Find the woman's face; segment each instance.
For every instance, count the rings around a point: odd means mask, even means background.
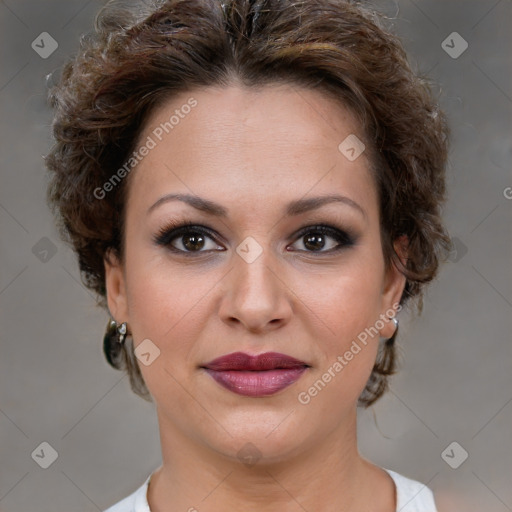
[[[362,131],[349,112],[319,92],[277,84],[257,90],[234,87],[200,89],[174,98],[156,109],[140,134],[137,166],[130,174],[126,213],[124,264],[105,261],[109,309],[117,322],[127,321],[143,376],[156,403],[161,428],[234,459],[252,443],[262,456],[277,460],[323,441],[328,434],[345,432],[355,425],[355,406],[372,370],[380,337],[391,337],[395,325],[388,319],[400,298],[406,279],[393,268],[385,272],[379,227],[378,197],[365,151],[353,136],[363,139]],[[237,352],[256,355],[273,351],[298,360],[307,366],[284,369],[274,360],[272,369],[257,371],[231,366],[205,368],[214,359]],[[190,231],[170,234],[170,224],[190,223]],[[171,193],[189,197],[190,201],[166,198]],[[317,225],[329,226],[321,233]]]

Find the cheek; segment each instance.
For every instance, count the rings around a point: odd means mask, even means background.
[[[371,325],[374,325],[379,316],[382,297],[382,274],[383,262],[376,258],[366,258],[362,255],[358,257],[354,257],[338,270],[315,278],[313,287],[310,279],[304,280],[302,285],[304,301],[310,306],[311,311],[322,320],[323,330],[334,346],[344,343]]]
[[[315,340],[318,359],[316,367],[305,385],[301,389],[313,399],[321,390],[322,398],[316,401],[318,407],[322,407],[321,402],[325,404],[340,401],[351,404],[359,397],[369,377],[376,358],[380,337],[375,326],[380,314],[383,261],[376,257],[366,258],[362,256],[350,263],[341,271],[316,279],[314,288],[304,282],[303,287],[304,302],[309,306],[311,318],[316,318],[317,332],[310,331],[311,339]]]
[[[174,291],[176,286],[180,286],[179,281],[169,275],[154,268],[150,269],[146,266],[138,266],[134,260],[130,265],[127,260],[127,291],[129,310],[130,326],[133,338],[135,354],[148,351],[151,355],[147,365],[142,357],[137,362],[145,382],[152,396],[161,400],[161,396],[166,390],[172,394],[180,392],[171,376],[175,376],[175,369],[168,363],[177,360],[184,361],[187,357],[188,344],[183,342],[187,321],[186,313],[189,308],[184,298]],[[163,342],[172,338],[173,344]],[[145,340],[151,340],[151,345]]]
[[[155,257],[154,252],[135,248],[127,254],[126,262],[127,284],[126,289],[130,322],[135,346],[145,338],[149,338],[160,348],[164,348],[164,340],[175,340],[181,338],[184,331],[191,328],[190,319],[193,314],[195,304],[200,305],[201,297],[206,294],[207,288],[203,280],[192,278],[187,272],[167,264],[161,256]],[[181,343],[174,345],[177,351],[180,347],[185,348],[186,344]]]

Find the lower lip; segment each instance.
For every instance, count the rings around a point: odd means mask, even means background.
[[[260,397],[269,396],[274,394],[289,386],[298,380],[308,367],[298,367],[300,368],[281,369],[261,371],[217,371],[206,368],[206,372],[219,384],[229,390],[240,395],[255,397]]]

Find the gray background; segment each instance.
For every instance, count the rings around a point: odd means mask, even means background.
[[[392,380],[390,392],[371,409],[359,412],[360,451],[373,462],[429,484],[443,510],[471,512],[512,510],[512,349],[509,320],[512,306],[511,262],[511,188],[512,134],[511,40],[512,0],[449,1],[391,0],[378,3],[379,8],[397,19],[394,23],[416,69],[427,73],[440,84],[442,105],[449,115],[453,136],[448,173],[449,200],[444,211],[448,227],[457,248],[426,296],[423,315],[415,319],[402,315],[400,340],[404,354],[402,371]],[[161,461],[155,407],[131,393],[128,378],[110,368],[102,356],[101,342],[107,317],[81,283],[72,250],[60,242],[45,202],[46,177],[42,157],[49,150],[51,114],[45,103],[45,76],[59,67],[78,45],[79,34],[89,29],[100,0],[10,0],[0,2],[1,73],[0,80],[1,179],[0,198],[0,307],[2,355],[0,359],[0,511],[5,512],[100,511],[135,490]],[[30,46],[41,32],[49,32],[58,43],[58,49],[44,60]],[[455,30],[470,44],[458,59],[447,55],[441,44]],[[41,468],[31,454],[45,441],[58,452],[58,457],[48,469]],[[456,469],[451,468],[441,454],[454,440],[458,444],[446,460],[460,464],[463,448],[470,456]]]

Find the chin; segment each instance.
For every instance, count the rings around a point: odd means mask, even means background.
[[[212,449],[230,459],[243,462],[247,457],[252,465],[257,458],[259,464],[275,464],[283,461],[304,450],[309,443],[315,437],[314,425],[305,425],[304,418],[294,417],[300,409],[294,411],[294,407],[272,410],[263,407],[258,411],[245,409],[241,406],[238,411],[232,411],[228,416],[218,417],[219,422],[225,429],[219,426],[215,431],[216,435],[212,438],[212,430],[208,429],[203,435],[208,436],[203,439]],[[317,436],[323,435],[318,431]]]

